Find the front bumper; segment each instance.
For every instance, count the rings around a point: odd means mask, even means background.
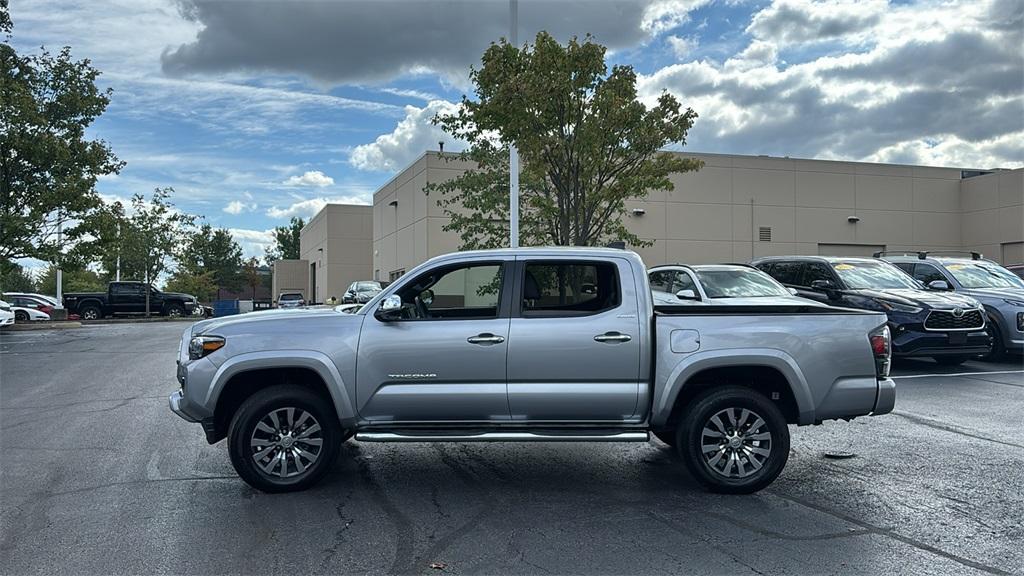
[[[893,411],[896,399],[896,386],[895,381],[890,378],[879,380],[874,408],[871,414],[875,416],[887,414]]]
[[[183,419],[189,422],[195,423],[200,421],[199,419],[189,414],[186,410],[187,402],[181,390],[179,389],[170,395],[168,400],[170,409],[171,411]]]
[[[980,355],[987,354],[991,349],[992,344],[990,335],[984,330],[964,333],[960,332],[949,332],[902,330],[898,328],[892,330],[893,336],[892,352],[894,357],[928,357],[950,355]]]

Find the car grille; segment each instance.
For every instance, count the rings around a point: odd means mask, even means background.
[[[952,311],[938,310],[932,310],[925,321],[925,328],[929,330],[958,330],[981,329],[984,325],[984,320],[980,310],[964,310],[963,314],[959,317],[955,316]]]

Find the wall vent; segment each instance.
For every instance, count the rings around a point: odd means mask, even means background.
[[[759,227],[759,240],[763,242],[770,242],[772,238],[772,231],[771,227]]]

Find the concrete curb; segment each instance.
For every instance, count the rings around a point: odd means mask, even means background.
[[[81,328],[83,323],[76,321],[37,321],[37,322],[13,324],[4,328],[5,332],[29,331],[46,330],[53,330]]]
[[[203,317],[186,316],[177,318],[159,317],[155,317],[147,318],[143,317],[135,318],[109,318],[97,320],[82,320],[81,324],[88,326],[91,325],[114,324],[145,323],[174,322],[197,322],[204,319]]]

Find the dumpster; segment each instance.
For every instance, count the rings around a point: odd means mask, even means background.
[[[239,314],[239,300],[218,300],[213,302],[213,313],[214,317],[220,317]]]

